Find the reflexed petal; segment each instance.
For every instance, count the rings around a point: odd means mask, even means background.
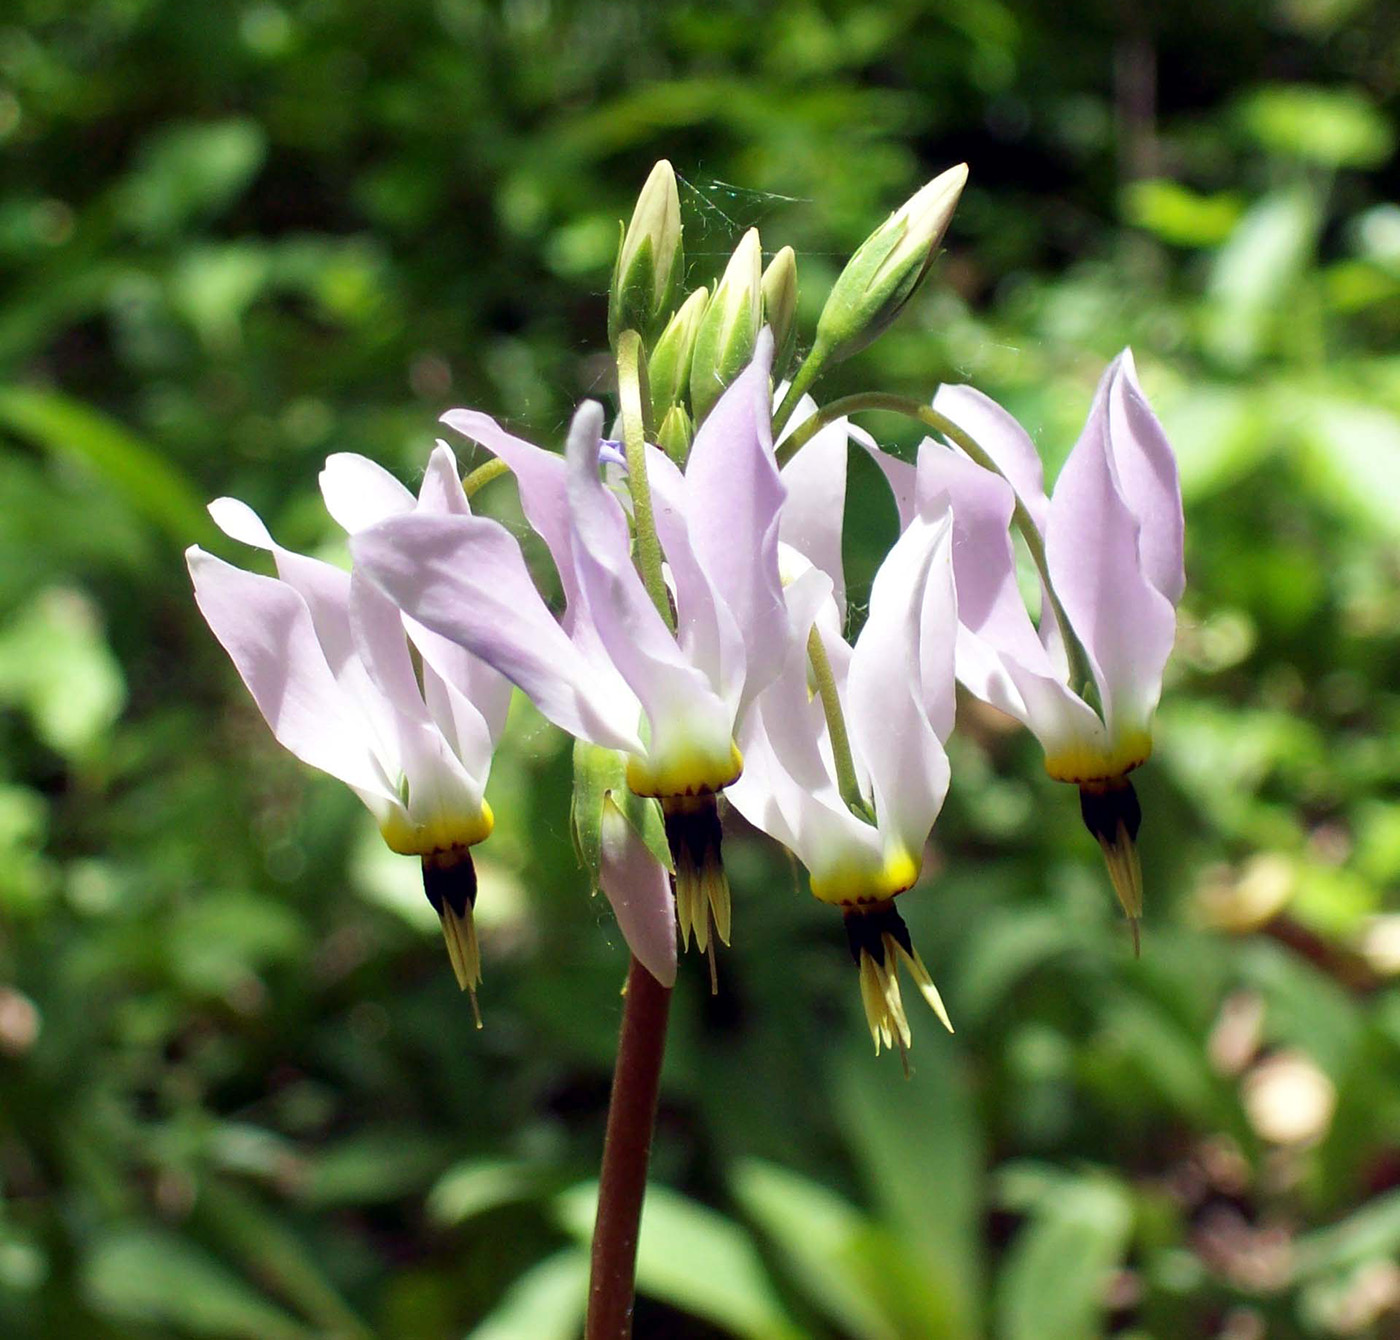
[[[917,475],[915,466],[894,456],[880,448],[870,434],[852,425],[850,435],[853,440],[863,447],[884,475],[891,489],[897,510],[901,532],[907,527],[913,518],[916,508]]]
[[[686,523],[687,483],[677,466],[658,447],[646,447],[648,478],[652,493],[654,516],[659,540],[669,565],[676,607],[678,640],[686,659],[705,673],[714,688],[736,711],[744,682],[747,652],[736,621],[695,556]]]
[[[1162,672],[1174,642],[1175,616],[1171,603],[1144,573],[1139,554],[1139,527],[1122,494],[1115,476],[1109,441],[1110,416],[1105,388],[1100,388],[1082,436],[1061,471],[1052,499],[1046,533],[1047,560],[1051,581],[1091,661],[1104,706],[1110,737],[1116,739],[1125,731],[1145,731],[1160,693]]]
[[[219,498],[207,508],[215,522],[230,537],[273,554],[279,578],[300,595],[308,609],[323,656],[342,691],[351,697],[366,719],[377,753],[391,773],[396,767],[394,731],[383,697],[371,682],[356,650],[349,617],[351,574],[328,563],[286,549],[275,542],[262,521],[246,504],[232,498]]]
[[[667,871],[650,852],[610,797],[603,804],[599,882],[612,906],[623,935],[633,955],[664,986],[674,986],[677,968],[677,941],[675,904]]]
[[[417,509],[421,511],[455,515],[470,515],[471,511],[463,486],[455,455],[448,444],[439,438],[429,459],[418,494]]]
[[[1015,418],[983,393],[964,385],[940,387],[933,401],[933,408],[953,421],[981,446],[1018,495],[1037,529],[1043,534],[1047,523],[1048,508],[1043,479],[1043,466],[1033,442]]]
[[[924,511],[924,519],[947,528],[947,534],[935,547],[927,572],[920,616],[919,649],[920,679],[924,710],[940,741],[946,742],[954,727],[956,706],[955,667],[959,604],[955,586],[951,553],[953,537],[952,514],[945,499],[940,513]]]
[[[414,510],[413,494],[386,469],[370,459],[354,453],[334,453],[327,458],[320,476],[320,485],[327,512],[349,535],[389,517]]]
[[[840,613],[845,616],[845,588],[842,555],[842,534],[846,499],[849,423],[844,418],[828,425],[811,438],[781,470],[781,480],[787,491],[780,518],[780,541],[795,548],[829,576]],[[816,412],[816,403],[804,395],[791,419],[785,436]]]
[[[719,398],[697,434],[686,469],[688,530],[695,554],[734,616],[743,635],[749,658],[744,692],[747,701],[779,672],[786,648],[772,633],[783,626],[783,600],[777,562],[779,516],[786,492],[775,463],[771,439],[771,386],[772,333],[766,327],[760,334],[752,362]]]
[[[545,450],[508,432],[489,416],[478,411],[459,409],[444,414],[441,421],[466,437],[478,443],[507,464],[515,477],[523,513],[533,529],[545,541],[557,569],[569,609],[565,627],[571,626],[577,587],[569,525],[565,462],[559,454]]]
[[[318,640],[305,600],[283,581],[242,571],[192,546],[186,555],[198,606],[214,634],[226,650],[278,741],[299,759],[353,786],[380,816],[398,801],[372,751],[366,722],[336,682]]]
[[[649,597],[632,561],[626,524],[618,500],[604,487],[598,473],[597,449],[602,421],[601,407],[587,402],[575,415],[567,445],[568,489],[576,569],[591,623],[614,666],[639,699],[652,727],[648,756],[727,753],[733,725],[733,710],[714,692],[706,676],[688,661]],[[615,746],[640,754],[636,746]]]
[[[926,587],[933,564],[948,564],[952,521],[946,516],[934,523],[918,516],[889,552],[872,585],[869,617],[853,649],[848,690],[848,726],[853,746],[869,770],[880,831],[890,847],[917,862],[947,790],[950,772],[946,755],[927,714],[920,689],[922,617]]]
[[[613,748],[636,751],[641,747],[635,729],[635,705],[608,693],[612,683],[599,684],[590,662],[580,653],[554,619],[533,585],[517,542],[503,527],[488,518],[418,514],[390,519],[352,539],[356,564],[412,619],[492,665],[530,697],[545,716],[571,734]]]
[[[1161,426],[1140,388],[1131,351],[1124,349],[1105,374],[1109,399],[1109,443],[1122,496],[1139,523],[1139,547],[1144,571],[1151,582],[1175,606],[1184,588],[1183,545],[1184,528],[1181,493],[1175,456]]]

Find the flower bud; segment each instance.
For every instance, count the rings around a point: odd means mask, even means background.
[[[674,172],[669,162],[663,159],[655,165],[639,196],[629,225],[622,233],[610,291],[608,325],[610,342],[615,346],[622,331],[635,328],[647,342],[670,315],[684,267],[679,201]]]
[[[963,163],[940,174],[890,216],[857,250],[831,290],[818,323],[815,344],[824,351],[826,361],[839,361],[867,346],[891,324],[925,278],[960,196],[969,171]]]
[[[662,421],[672,407],[681,404],[686,395],[697,334],[709,300],[708,290],[702,287],[690,295],[668,323],[647,360],[647,370],[655,423]]]
[[[763,273],[761,285],[762,299],[762,321],[772,329],[775,349],[772,374],[775,381],[782,379],[795,345],[796,331],[797,281],[796,258],[793,247],[785,246],[777,254]]]
[[[740,241],[700,322],[696,338],[690,376],[691,407],[697,424],[702,421],[723,392],[751,359],[761,325],[762,305],[761,245],[757,229],[750,229]]]
[[[683,467],[688,457],[693,438],[693,429],[689,415],[683,405],[673,405],[666,413],[658,429],[657,443],[676,464]]]

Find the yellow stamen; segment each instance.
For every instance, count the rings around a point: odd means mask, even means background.
[[[439,917],[450,961],[460,989],[469,993],[474,1021],[478,1029],[483,1026],[475,990],[482,980],[479,945],[474,922],[474,907],[477,891],[476,874],[469,847],[455,846],[422,854],[422,868],[425,894]]]
[[[877,1055],[882,1048],[899,1050],[907,1073],[907,1051],[913,1039],[898,980],[898,966],[902,961],[923,998],[949,1031],[953,1029],[943,1002],[920,956],[911,946],[906,925],[890,901],[869,910],[853,910],[847,913],[846,926],[851,949],[858,967],[862,1003]]]
[[[683,948],[693,942],[698,952],[708,955],[712,990],[718,992],[714,940],[729,945],[732,919],[730,891],[722,861],[721,846],[722,835],[716,799],[711,795],[666,798],[661,803],[675,870],[674,878],[677,918]]]

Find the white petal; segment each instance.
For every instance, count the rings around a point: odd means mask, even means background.
[[[612,748],[639,751],[635,703],[619,702],[606,692],[612,685],[599,686],[593,668],[556,622],[533,585],[517,542],[501,525],[487,518],[420,513],[388,520],[351,540],[357,568],[364,571],[410,618],[490,664],[524,691],[547,717],[572,735]]]
[[[936,554],[944,564],[951,534],[951,520],[946,515],[935,523],[917,516],[882,564],[872,586],[869,617],[853,649],[849,685],[849,729],[853,748],[862,758],[870,774],[880,832],[907,856],[917,858],[943,802],[949,779],[948,760],[923,703],[920,644],[925,590]]]
[[[366,720],[336,682],[319,643],[306,603],[296,591],[280,580],[244,572],[192,546],[186,555],[198,606],[214,634],[223,645],[279,743],[303,761],[351,785],[382,815],[386,804],[397,800],[372,750]]]
[[[410,491],[382,466],[364,456],[352,453],[335,453],[328,457],[320,476],[321,491],[328,513],[349,535],[391,516],[413,510],[414,500]]]
[[[1043,479],[1043,466],[1033,442],[1015,418],[983,393],[964,385],[945,385],[940,388],[933,401],[933,408],[953,421],[980,445],[1016,492],[1037,529],[1044,534],[1048,509]]]

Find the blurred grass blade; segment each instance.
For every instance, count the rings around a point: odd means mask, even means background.
[[[428,1196],[427,1211],[430,1220],[442,1227],[452,1227],[496,1208],[530,1198],[539,1192],[542,1173],[537,1166],[526,1162],[491,1159],[468,1160],[451,1168],[439,1179]]]
[[[746,1160],[737,1167],[731,1180],[737,1201],[776,1247],[805,1296],[855,1340],[899,1340],[900,1329],[883,1311],[871,1278],[876,1235],[874,1226],[855,1208],[825,1187],[795,1172],[755,1160]]]
[[[499,1306],[478,1326],[469,1333],[467,1340],[576,1340],[582,1326],[587,1298],[589,1261],[586,1251],[567,1249],[533,1266],[511,1286]]]
[[[642,1218],[637,1270],[637,1291],[720,1326],[747,1340],[794,1340],[799,1334],[787,1317],[755,1246],[743,1228],[717,1212],[665,1188],[649,1186]],[[590,1242],[597,1202],[596,1183],[572,1187],[555,1202],[560,1225],[582,1244]]]
[[[207,541],[214,532],[202,501],[190,482],[153,446],[106,415],[60,393],[32,387],[14,386],[0,388],[0,426],[57,456],[80,460],[97,472],[138,512],[165,531],[179,546]]]
[[[1393,1191],[1365,1205],[1338,1223],[1300,1237],[1296,1243],[1296,1267],[1300,1276],[1344,1270],[1374,1261],[1393,1261],[1400,1250],[1400,1191]]]
[[[956,1340],[977,1335],[982,1296],[981,1215],[984,1155],[970,1093],[957,1059],[956,1044],[928,1028],[917,1040],[911,1077],[906,1081],[898,1066],[881,1063],[863,1052],[847,1057],[837,1076],[836,1097],[851,1149],[881,1210],[882,1226],[906,1245],[919,1264],[928,1322],[927,1336]]]
[[[227,1183],[210,1182],[202,1189],[195,1209],[202,1227],[228,1249],[254,1277],[263,1281],[324,1330],[346,1340],[364,1340],[370,1333],[355,1315],[298,1237],[272,1212],[243,1190]]]
[[[89,1302],[97,1310],[121,1322],[172,1329],[181,1334],[248,1340],[312,1340],[313,1333],[253,1289],[201,1248],[164,1230],[135,1227],[119,1230],[100,1240],[88,1255],[83,1268],[83,1288]]]
[[[997,1294],[997,1336],[1002,1340],[1096,1340],[1105,1334],[1103,1319],[1107,1283],[1128,1247],[1133,1221],[1131,1205],[1124,1190],[1104,1177],[1061,1180],[1044,1196],[1013,1245],[1000,1279]]]

